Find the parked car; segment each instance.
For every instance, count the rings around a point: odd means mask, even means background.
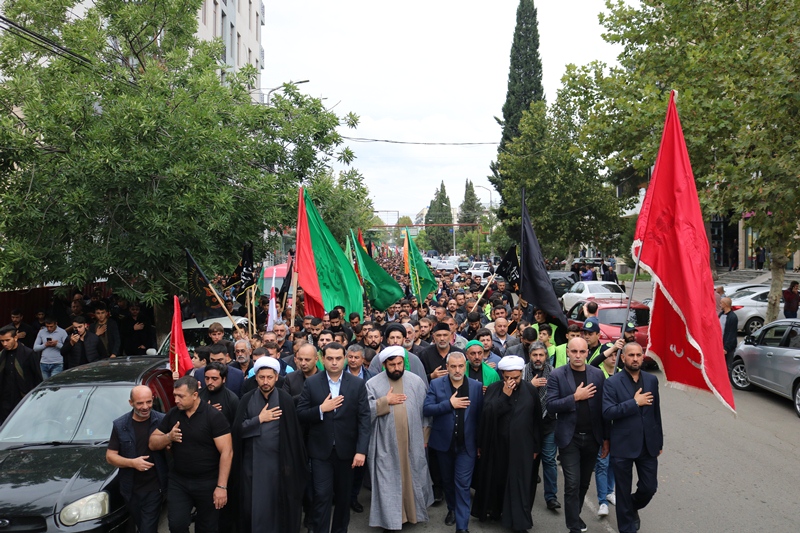
[[[154,392],[154,409],[163,412],[174,406],[172,373],[166,368],[167,359],[148,357],[108,359],[67,370],[45,381],[28,393],[0,428],[0,531],[58,532],[123,531],[129,526],[129,516],[118,488],[117,469],[106,462],[105,455],[113,420],[131,410],[128,401],[131,388],[142,383]]]
[[[621,337],[621,325],[631,322],[637,327],[636,340],[645,350],[648,343],[649,335],[650,307],[636,300],[631,301],[630,310],[626,316],[627,300],[609,299],[598,298],[590,300],[579,300],[567,313],[568,324],[577,324],[582,326],[586,318],[583,312],[583,305],[590,301],[597,303],[598,307],[597,317],[600,324],[600,343],[614,342]],[[650,357],[646,357],[647,361],[652,361]]]
[[[182,322],[182,327],[186,344],[190,352],[197,346],[210,345],[210,340],[207,336],[208,329],[210,325],[216,322],[220,323],[224,329],[224,339],[233,341],[233,324],[227,316],[210,318],[200,322],[193,318]],[[169,345],[171,334],[168,334],[159,348],[157,354],[162,357],[167,357],[169,354]],[[241,328],[246,330],[248,326],[248,319],[244,317],[238,317],[234,316],[237,325]]]
[[[736,349],[730,371],[731,384],[738,390],[752,390],[756,387],[762,388],[792,400],[796,414],[800,417],[800,319],[782,319],[768,324],[751,334],[746,336]]]
[[[764,288],[769,289],[769,285],[765,284],[749,283],[732,283],[730,284],[724,284],[723,287],[726,296],[730,296],[735,293],[742,290],[754,288]]]
[[[489,264],[486,262],[472,262],[469,268],[473,270],[489,270]]]
[[[549,276],[557,297],[560,297],[570,289],[579,279],[577,274],[571,271],[566,271],[558,270],[556,271],[548,271],[548,276]]]
[[[617,284],[612,282],[596,281],[579,281],[572,286],[568,291],[561,296],[560,300],[565,311],[572,308],[579,300],[584,300],[590,298],[616,298],[623,300],[627,298],[625,290]]]
[[[729,296],[732,302],[732,310],[736,313],[739,330],[746,334],[752,334],[764,325],[768,304],[769,287],[753,287],[741,290]],[[782,297],[780,302],[783,303]]]
[[[469,278],[473,278],[478,275],[481,279],[481,285],[484,286],[492,275],[489,270],[477,269],[470,269],[465,272],[471,277]]]

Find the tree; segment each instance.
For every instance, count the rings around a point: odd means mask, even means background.
[[[373,215],[368,225],[364,229],[363,236],[366,243],[371,243],[375,245],[385,244],[390,238],[389,232],[386,228],[378,227],[386,224],[381,218],[376,215]]]
[[[414,224],[413,220],[408,216],[403,216],[398,219],[395,229],[392,232],[392,236],[394,241],[396,245],[401,246],[403,245],[405,228],[410,226]]]
[[[40,46],[34,38],[22,39],[20,30],[0,32],[0,167],[0,250],[0,287],[11,288],[37,285],[52,281],[78,285],[106,276],[118,295],[156,305],[166,302],[169,295],[186,290],[184,249],[187,245],[208,275],[232,272],[245,240],[254,241],[256,258],[263,255],[265,230],[294,226],[298,186],[321,178],[334,158],[347,165],[354,158],[335,128],[358,123],[354,114],[341,119],[325,108],[321,99],[306,97],[289,84],[266,105],[253,105],[250,94],[260,73],[249,65],[232,74],[221,60],[222,42],[200,42],[194,37],[201,0],[145,0],[138,2],[95,0],[80,19],[67,10],[75,2],[8,1],[4,5],[5,15],[86,59],[54,53],[52,45]]]
[[[591,90],[599,95],[585,128],[585,136],[591,139],[591,149],[615,175],[644,175],[655,160],[670,89],[679,90],[678,107],[704,214],[732,216],[734,222],[747,213],[744,223],[759,237],[755,243],[771,250],[772,283],[766,320],[776,319],[780,306],[780,291],[789,254],[797,249],[797,214],[800,210],[800,195],[796,194],[798,160],[796,139],[800,137],[800,104],[798,82],[800,50],[797,46],[797,29],[800,25],[800,1],[778,0],[771,2],[685,2],[666,0],[660,2],[644,1],[634,8],[619,2],[609,4],[610,13],[601,19],[607,30],[606,40],[623,45],[619,68],[605,69],[603,65],[588,67],[602,73],[592,77]]]
[[[340,172],[336,178],[331,171],[321,173],[311,179],[308,187],[308,191],[323,220],[339,244],[344,248],[350,229],[355,230],[370,227],[373,217],[373,205],[362,175],[355,168],[345,172]]]
[[[474,190],[474,185],[470,180],[466,180],[464,199],[459,207],[458,220],[459,224],[468,223],[477,223],[480,219],[483,213],[483,207],[479,199]],[[459,228],[459,234],[476,231],[477,227],[467,227],[465,228]]]
[[[449,228],[445,226],[429,226],[429,224],[452,224],[453,220],[450,200],[446,192],[444,184],[442,180],[441,186],[436,191],[433,199],[430,204],[429,209],[425,217],[425,228],[427,237],[433,248],[440,253],[444,253],[452,248],[452,236],[450,232],[453,228]]]
[[[519,124],[524,112],[528,110],[533,102],[544,101],[544,92],[542,84],[542,66],[539,51],[539,40],[537,12],[533,0],[520,0],[516,15],[516,24],[510,56],[510,64],[506,100],[502,108],[503,120],[496,119],[503,129],[498,151],[498,157],[506,151],[507,144],[519,135]],[[506,182],[498,163],[493,161],[490,166],[491,174],[488,179],[501,196],[501,206],[506,196],[519,195],[519,190],[506,191]],[[505,221],[508,210],[501,209],[498,214],[501,221]]]
[[[557,255],[566,249],[568,259],[579,244],[591,243],[607,249],[622,229],[619,221],[620,207],[613,189],[604,183],[596,160],[585,155],[579,136],[581,117],[585,110],[569,91],[561,90],[549,113],[544,102],[534,102],[520,121],[520,135],[509,144],[505,153],[499,155],[499,163],[509,192],[502,197],[500,217],[510,238],[519,243],[521,216],[521,194],[511,192],[526,189],[526,202],[532,224],[543,247],[543,252],[549,256]]]

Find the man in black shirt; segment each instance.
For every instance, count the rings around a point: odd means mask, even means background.
[[[546,404],[548,412],[556,414],[555,442],[558,447],[564,476],[564,505],[566,525],[571,533],[577,533],[587,527],[579,515],[590,484],[599,450],[602,444],[601,458],[607,457],[609,450],[609,432],[603,421],[602,400],[605,377],[602,371],[585,363],[590,351],[586,339],[576,338],[569,341],[567,349],[569,364],[557,368],[551,372],[546,384],[547,388]]]
[[[239,400],[238,396],[227,388],[226,383],[228,371],[228,366],[218,362],[211,362],[205,368],[204,375],[205,387],[198,392],[201,400],[223,413],[229,424],[232,424],[237,411]]]
[[[0,423],[1,425],[26,394],[42,381],[41,369],[38,357],[34,351],[17,341],[16,328],[11,324],[0,328]]]
[[[228,496],[227,491],[232,458],[232,444],[229,425],[222,413],[200,400],[197,380],[191,376],[184,376],[174,382],[174,394],[176,406],[169,411],[151,437],[149,442],[151,450],[162,450],[171,444],[173,463],[169,478],[168,493],[169,504],[168,509],[169,528],[171,533],[188,533],[192,508],[196,508],[195,532],[200,533],[218,533],[219,510],[226,505]]]
[[[432,336],[434,343],[423,351],[420,357],[428,377],[428,381],[447,375],[446,364],[446,358],[449,353],[454,350],[450,342],[452,334],[449,327],[446,323],[440,322],[433,329]]]
[[[149,387],[141,385],[132,388],[129,402],[133,410],[113,421],[113,427],[106,454],[107,463],[120,469],[119,474],[120,490],[139,533],[156,533],[163,499],[166,493],[168,474],[167,462],[163,451],[152,452],[149,447],[149,438],[165,415],[153,410],[153,395]]]

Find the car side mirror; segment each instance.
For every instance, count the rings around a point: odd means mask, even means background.
[[[757,343],[756,342],[755,338],[751,335],[747,335],[744,339],[744,344],[747,345],[754,345]]]

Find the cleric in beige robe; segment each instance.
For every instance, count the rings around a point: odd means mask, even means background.
[[[433,503],[433,492],[426,459],[423,426],[429,425],[423,418],[423,405],[427,390],[427,383],[412,372],[406,372],[405,352],[401,346],[392,346],[378,354],[387,370],[368,380],[366,385],[372,420],[368,457],[372,488],[369,526],[399,531],[405,523],[428,522],[427,508]]]

